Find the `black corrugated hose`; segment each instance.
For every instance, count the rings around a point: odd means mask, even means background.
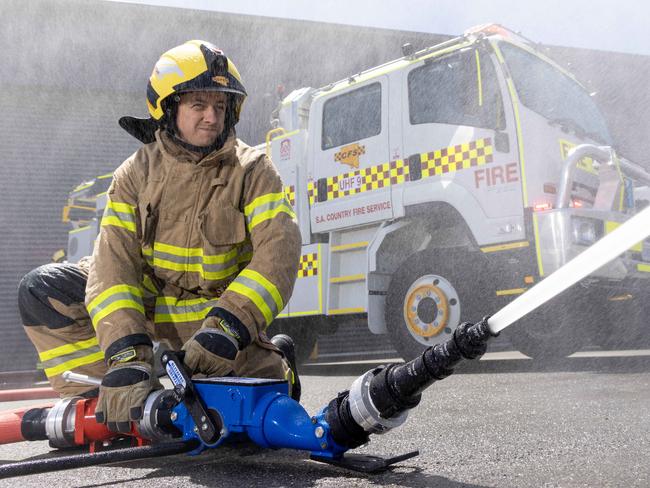
[[[0,479],[79,468],[84,467],[163,456],[185,453],[196,448],[199,444],[197,440],[179,441],[140,447],[125,448],[108,451],[35,460],[17,462],[0,466]]]

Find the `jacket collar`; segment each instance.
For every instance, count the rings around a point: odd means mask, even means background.
[[[222,148],[205,155],[193,152],[175,143],[171,136],[166,131],[159,129],[155,133],[157,144],[164,156],[176,162],[194,164],[200,166],[213,166],[219,164],[233,164],[235,156],[236,136],[234,130],[229,135]]]

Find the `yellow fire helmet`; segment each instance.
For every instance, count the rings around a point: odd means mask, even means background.
[[[219,91],[233,94],[233,125],[238,122],[242,104],[247,95],[237,68],[225,55],[222,51],[209,42],[198,40],[191,40],[164,53],[157,62],[149,79],[147,90],[147,105],[152,118],[157,121],[161,120],[165,113],[164,101],[173,95],[191,91]]]

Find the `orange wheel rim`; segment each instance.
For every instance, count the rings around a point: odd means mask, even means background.
[[[406,298],[404,305],[404,316],[406,324],[412,333],[422,337],[432,337],[437,335],[447,327],[449,320],[449,304],[446,294],[437,286],[432,283],[422,285],[414,289]],[[430,317],[424,317],[419,313],[419,309],[425,300],[435,302],[435,314]]]

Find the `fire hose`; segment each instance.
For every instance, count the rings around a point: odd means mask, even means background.
[[[174,389],[154,391],[146,400],[142,420],[133,423],[129,436],[139,447],[129,449],[16,463],[0,466],[0,478],[184,452],[196,454],[243,435],[264,448],[289,448],[309,451],[311,459],[365,472],[380,471],[397,462],[418,455],[417,451],[390,458],[346,453],[368,442],[370,435],[382,434],[400,426],[406,421],[409,411],[418,405],[424,390],[453,373],[454,367],[462,361],[476,359],[484,354],[488,341],[506,327],[623,252],[650,234],[650,208],[647,208],[495,314],[474,324],[464,323],[458,326],[450,340],[427,348],[419,357],[403,364],[392,364],[372,369],[356,379],[348,390],[340,393],[312,417],[289,394],[286,380],[247,378],[213,378],[192,380],[184,369],[181,354],[167,351],[161,358]],[[20,416],[20,436],[15,435],[9,440],[48,440],[53,447],[90,445],[91,451],[98,451],[103,444],[124,435],[111,432],[93,417],[97,399],[69,398],[61,400],[52,407],[30,409]]]

